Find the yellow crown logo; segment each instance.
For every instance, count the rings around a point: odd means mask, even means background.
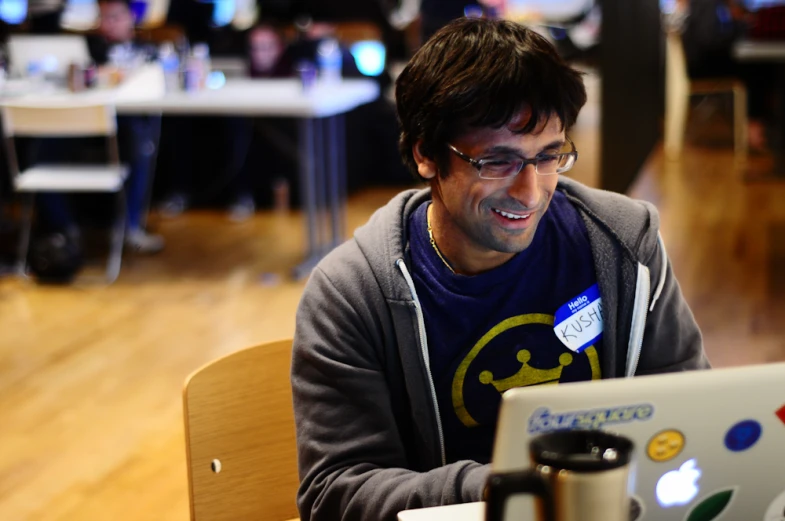
[[[572,355],[568,353],[561,354],[559,358],[560,366],[550,369],[538,369],[527,365],[532,356],[528,350],[524,349],[518,352],[516,358],[522,365],[521,369],[515,374],[507,378],[498,380],[494,380],[493,375],[490,371],[482,371],[479,376],[479,379],[482,384],[492,384],[500,394],[512,388],[536,385],[557,384],[559,381],[564,367],[568,366],[572,363],[573,359]]]

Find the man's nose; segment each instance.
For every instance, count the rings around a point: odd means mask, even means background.
[[[527,164],[513,179],[508,188],[508,195],[514,198],[528,209],[533,209],[538,207],[541,197],[541,189],[539,181],[540,176],[536,173],[535,164]]]

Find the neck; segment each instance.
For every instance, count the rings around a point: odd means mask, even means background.
[[[436,248],[449,266],[455,273],[468,276],[476,275],[493,269],[503,264],[512,258],[514,254],[495,251],[479,246],[466,236],[462,230],[450,220],[444,205],[435,196],[427,211],[428,218]]]

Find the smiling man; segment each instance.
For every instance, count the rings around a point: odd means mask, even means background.
[[[297,500],[302,520],[394,520],[400,510],[480,500],[488,472],[501,394],[510,388],[708,368],[699,330],[675,280],[658,231],[658,214],[650,204],[586,187],[559,175],[570,171],[579,155],[567,133],[587,98],[580,74],[565,64],[547,41],[519,24],[463,18],[444,27],[418,51],[397,80],[396,92],[402,159],[430,188],[400,193],[316,267],[306,287],[297,315],[292,374],[301,484]]]

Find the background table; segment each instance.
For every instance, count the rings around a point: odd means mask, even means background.
[[[764,61],[785,62],[785,41],[762,41],[740,40],[733,46],[733,55],[736,60],[741,61]]]
[[[345,238],[346,167],[346,151],[344,114],[360,105],[373,101],[379,96],[379,85],[373,80],[349,79],[334,83],[318,82],[306,92],[298,79],[261,79],[229,78],[223,87],[213,90],[165,93],[163,74],[159,66],[151,65],[143,68],[117,88],[76,93],[59,90],[39,90],[28,93],[6,91],[0,98],[0,104],[19,104],[48,107],[103,103],[115,104],[118,114],[140,114],[215,115],[287,117],[299,119],[299,172],[308,241],[308,249],[305,261],[294,269],[295,278],[305,277],[322,257]]]
[[[268,79],[229,78],[221,89],[195,92],[175,92],[162,97],[136,100],[124,99],[117,102],[118,113],[155,113],[189,115],[217,115],[291,117],[299,120],[299,150],[301,198],[305,210],[308,251],[305,261],[294,269],[295,278],[305,278],[322,257],[345,239],[346,169],[346,151],[344,114],[362,104],[370,102],[379,96],[378,84],[371,80],[349,79],[329,84],[319,82],[306,91],[298,79]]]

